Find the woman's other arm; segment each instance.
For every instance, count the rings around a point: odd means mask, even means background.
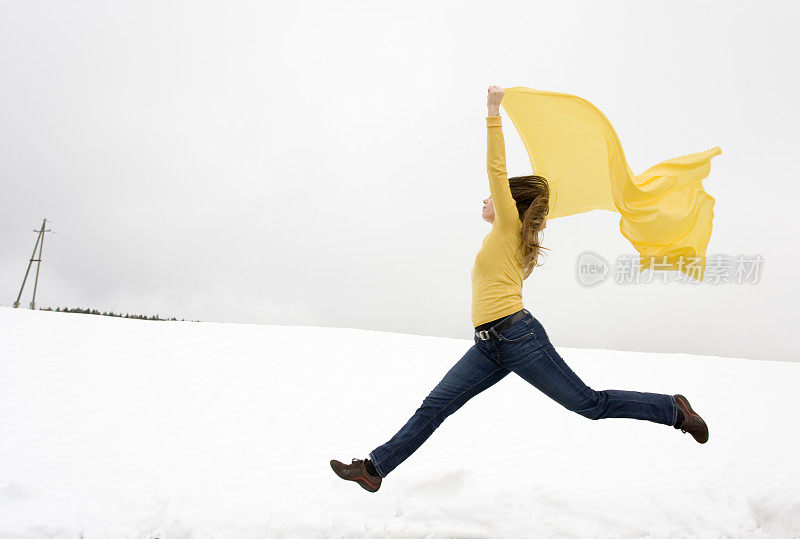
[[[487,116],[486,120],[487,132],[487,169],[490,186],[490,190],[495,212],[495,218],[494,225],[506,228],[519,223],[519,214],[509,186],[506,168],[505,145],[502,129],[502,124],[499,109],[504,93],[500,87],[492,86],[488,88],[487,105]]]

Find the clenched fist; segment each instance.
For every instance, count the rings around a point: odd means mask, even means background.
[[[499,107],[504,95],[504,91],[498,86],[494,85],[488,88],[487,96],[487,100],[488,116],[499,116]]]

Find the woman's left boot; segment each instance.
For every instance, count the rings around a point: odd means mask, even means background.
[[[361,459],[353,458],[351,464],[345,464],[336,460],[331,460],[330,463],[332,469],[340,478],[356,482],[366,490],[370,492],[375,492],[381,487],[382,477],[379,475],[373,475],[368,472],[365,463],[365,459]]]

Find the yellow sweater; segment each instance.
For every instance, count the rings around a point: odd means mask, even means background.
[[[491,230],[484,240],[482,246],[475,259],[471,274],[472,280],[472,321],[474,327],[515,312],[523,308],[522,300],[523,272],[521,264],[521,223],[516,205],[510,190],[506,169],[505,146],[500,116],[487,116],[486,120],[487,132],[487,169],[490,187],[495,213],[495,219]]]

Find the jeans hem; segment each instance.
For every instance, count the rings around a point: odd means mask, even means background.
[[[371,451],[368,455],[369,458],[378,473],[382,478],[386,476],[383,473],[380,469],[378,465],[373,452]]]
[[[671,426],[673,426],[674,427],[677,421],[677,417],[678,407],[676,402],[674,396],[670,395],[670,398],[672,402],[673,406],[673,418]]]

